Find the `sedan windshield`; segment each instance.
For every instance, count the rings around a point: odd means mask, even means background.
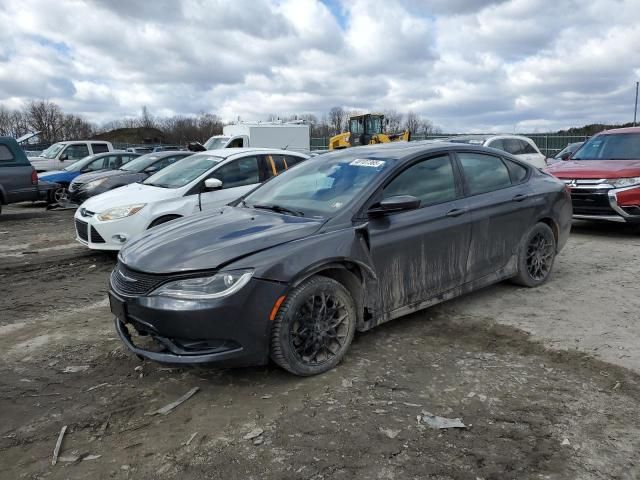
[[[165,188],[179,188],[186,185],[199,177],[224,159],[204,153],[191,156],[178,161],[146,179],[143,183],[149,185]]]
[[[321,156],[310,159],[275,177],[246,197],[243,204],[248,207],[267,208],[284,213],[288,211],[298,212],[307,217],[332,217],[354,199],[362,190],[391,165],[392,161],[375,159],[358,159],[350,156],[337,155],[339,156]]]
[[[148,154],[139,157],[135,160],[131,161],[124,166],[119,169],[122,170],[132,172],[142,172],[151,165],[157,161],[162,157],[157,154]]]
[[[640,133],[627,133],[623,134],[612,134],[598,135],[588,140],[571,158],[573,160],[640,160]]]
[[[57,143],[53,145],[52,145],[40,154],[40,156],[45,158],[52,159],[56,157],[56,155],[66,146],[63,144]]]
[[[229,139],[229,137],[211,137],[204,145],[205,149],[208,150],[212,150],[224,148]]]

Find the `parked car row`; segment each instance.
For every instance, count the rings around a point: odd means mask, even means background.
[[[365,331],[387,321],[505,279],[533,288],[549,279],[556,255],[567,242],[572,218],[640,223],[640,128],[609,130],[593,137],[563,159],[548,167],[525,139],[508,135],[458,137],[444,141],[404,142],[358,147],[313,156],[286,150],[247,148],[226,148],[198,153],[173,151],[147,154],[123,163],[118,169],[83,172],[91,163],[102,159],[101,167],[110,167],[109,153],[82,160],[65,201],[80,203],[74,218],[77,240],[93,250],[120,250],[117,265],[110,278],[109,298],[117,332],[127,347],[139,356],[166,363],[218,363],[226,365],[257,365],[271,360],[296,375],[313,375],[332,369],[345,355],[356,331]],[[148,337],[157,344],[151,348],[141,337]]]

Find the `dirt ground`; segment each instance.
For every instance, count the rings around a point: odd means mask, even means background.
[[[640,260],[640,234],[623,225],[575,224],[569,244],[559,257],[552,280],[534,291],[503,283],[358,335],[345,361],[331,373],[301,380],[272,366],[246,369],[172,368],[139,360],[127,352],[116,337],[105,296],[108,276],[116,256],[91,252],[73,243],[72,211],[47,211],[31,204],[5,207],[0,222],[0,478],[114,479],[353,479],[640,479],[640,296],[637,289]],[[430,414],[461,419],[468,428],[436,430],[424,423]],[[166,415],[153,413],[197,387],[193,396]],[[51,461],[58,434],[67,425],[56,466]]]

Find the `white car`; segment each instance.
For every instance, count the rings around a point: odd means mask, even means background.
[[[547,168],[546,157],[540,151],[535,143],[530,138],[517,135],[502,134],[500,135],[464,135],[447,138],[447,141],[458,143],[464,143],[480,145],[504,151],[513,155],[517,158],[534,166],[540,168]]]
[[[39,174],[41,172],[62,170],[66,167],[77,161],[90,155],[101,153],[111,152],[115,150],[109,141],[69,141],[59,142],[52,145],[36,157],[28,157],[29,161]]]
[[[97,195],[85,201],[75,213],[76,240],[92,249],[101,250],[119,250],[127,241],[148,229],[171,220],[225,205],[237,199],[266,180],[308,158],[305,154],[283,150],[247,148],[227,148],[195,154],[178,161],[139,183],[131,184]]]

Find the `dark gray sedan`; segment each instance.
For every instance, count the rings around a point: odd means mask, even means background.
[[[75,178],[69,185],[67,197],[69,203],[79,205],[92,196],[123,186],[144,180],[151,175],[179,160],[193,154],[193,152],[183,151],[169,151],[152,153],[138,157],[120,168],[115,170],[86,173]]]
[[[355,333],[505,279],[532,288],[548,280],[556,256],[568,239],[572,213],[570,196],[563,183],[499,150],[463,144],[414,142],[353,148],[315,157],[270,180],[231,206],[157,227],[124,247],[110,281],[110,300],[117,330],[127,347],[139,356],[166,363],[218,363],[228,365],[256,365],[271,360],[296,375],[312,375],[328,371],[343,358]]]

